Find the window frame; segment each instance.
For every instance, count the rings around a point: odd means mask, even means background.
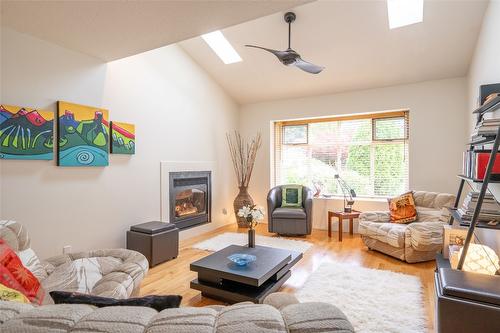
[[[283,125],[282,128],[282,132],[281,145],[308,145],[309,143],[309,124],[296,124],[292,125]],[[289,143],[285,143],[285,132],[287,127],[305,127],[306,134],[305,135],[305,142]]]
[[[373,118],[371,119],[372,131],[372,142],[385,142],[402,141],[409,140],[408,121],[406,114],[401,116],[388,117],[378,118]],[[377,121],[383,120],[387,120],[388,119],[403,119],[404,123],[404,132],[403,137],[390,139],[384,139],[376,138],[376,125]]]
[[[409,149],[409,109],[400,110],[349,115],[343,115],[319,118],[312,118],[296,120],[273,121],[272,131],[274,139],[273,154],[271,160],[271,188],[281,183],[281,172],[283,151],[283,147],[288,146],[306,146],[310,145],[310,132],[309,125],[313,123],[324,122],[335,122],[362,119],[371,119],[371,127],[372,133],[369,145],[371,153],[371,159],[375,159],[373,151],[376,145],[381,145],[395,143],[399,142],[404,144],[404,157],[406,161],[405,165],[406,169],[405,190],[409,189],[410,176]],[[374,119],[387,119],[389,118],[404,118],[405,134],[403,138],[389,139],[374,139]],[[283,127],[292,125],[307,125],[307,143],[289,144],[284,144],[283,137]],[[390,195],[384,195],[366,194],[358,195],[357,198],[374,199],[380,199],[392,197]],[[342,197],[342,195],[337,194],[333,194],[332,197]],[[371,170],[372,174],[375,171]]]

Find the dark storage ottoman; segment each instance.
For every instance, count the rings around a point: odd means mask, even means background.
[[[494,276],[455,270],[450,268],[437,268],[435,275],[435,282],[437,301],[437,332],[442,333],[469,332],[492,333],[496,333],[500,332],[500,276]]]
[[[179,229],[173,224],[156,221],[152,221],[132,226],[128,232],[127,230],[127,249],[134,250],[143,254],[147,259],[149,263],[149,267],[153,267],[160,263],[176,258],[178,256],[179,238]]]

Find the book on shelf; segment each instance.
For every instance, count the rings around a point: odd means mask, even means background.
[[[472,133],[472,137],[483,135],[492,136],[496,135],[500,126],[500,118],[490,118],[484,117],[476,124],[475,128]]]
[[[481,209],[478,216],[478,221],[484,222],[495,221],[500,221],[500,204],[496,200],[492,194],[486,193],[481,206]],[[469,192],[465,198],[461,207],[457,209],[457,214],[461,217],[463,224],[471,221],[475,210],[478,204],[479,192]]]

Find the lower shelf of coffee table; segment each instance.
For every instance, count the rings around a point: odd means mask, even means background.
[[[282,285],[291,277],[291,272],[289,269],[286,273],[282,274],[280,278],[276,280],[271,279],[267,281],[259,287],[255,287],[235,282],[225,280],[218,284],[197,279],[192,280],[190,284],[191,288],[201,291],[203,296],[223,301],[231,304],[241,302],[248,301],[256,303],[262,303],[265,297],[270,294],[279,290]]]

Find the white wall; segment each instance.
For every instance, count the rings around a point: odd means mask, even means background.
[[[500,1],[495,0],[490,2],[484,18],[481,31],[469,72],[468,78],[469,108],[467,118],[469,121],[469,127],[466,133],[468,137],[474,126],[475,119],[470,112],[479,106],[479,86],[483,84],[500,83],[500,46],[499,42],[500,24]],[[500,231],[482,230],[478,230],[478,234],[482,241],[492,246],[496,247],[497,252],[500,253]],[[494,192],[496,198],[500,198],[500,184],[494,184],[489,186]],[[496,116],[500,117],[500,112],[496,110]]]
[[[64,245],[72,245],[74,250],[125,246],[125,231],[133,224],[160,218],[160,160],[217,161],[218,174],[227,176],[213,181],[213,228],[232,221],[232,217],[221,214],[224,207],[230,209],[236,188],[225,141],[225,132],[235,129],[238,124],[238,107],[208,75],[177,46],[170,46],[106,64],[98,60],[7,29],[2,29],[1,61],[2,103],[51,109],[55,111],[55,101],[60,100],[109,108],[111,120],[135,123],[137,139],[136,154],[132,156],[110,155],[110,165],[106,167],[86,167],[70,168],[56,167],[54,161],[24,161],[6,160],[0,161],[2,219],[14,219],[26,225],[32,237],[32,247],[43,257],[59,254]]]
[[[361,113],[387,110],[410,109],[410,144],[409,148],[410,188],[414,190],[423,190],[456,193],[458,186],[457,175],[461,169],[461,158],[466,140],[464,133],[467,129],[467,121],[465,117],[467,102],[466,78],[456,78],[376,89],[297,99],[292,99],[246,105],[240,109],[240,128],[244,134],[249,135],[261,131],[263,138],[263,148],[258,157],[249,191],[258,203],[264,205],[266,196],[270,186],[270,153],[272,145],[270,138],[270,121],[299,118]],[[355,203],[355,207],[362,210],[385,209],[387,205],[385,201]],[[341,201],[317,202],[319,212],[322,221],[326,219],[326,209],[333,205],[340,207]]]

